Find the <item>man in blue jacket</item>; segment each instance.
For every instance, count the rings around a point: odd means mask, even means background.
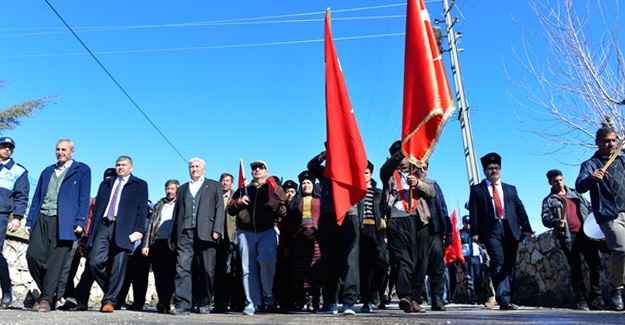
[[[91,176],[90,168],[86,164],[73,160],[74,148],[73,142],[67,139],[62,139],[57,142],[56,151],[57,163],[44,169],[38,181],[26,224],[26,232],[30,234],[30,241],[26,256],[30,273],[41,292],[39,301],[32,308],[41,312],[50,311],[56,289],[73,244],[82,234],[89,211]]]
[[[6,235],[7,226],[11,232],[15,232],[20,227],[20,221],[24,216],[28,202],[29,190],[28,172],[24,167],[16,163],[11,157],[15,147],[15,141],[8,137],[1,137],[0,140],[0,284],[3,293],[0,307],[6,309],[12,301],[12,286],[7,262],[2,253],[2,249]],[[9,219],[11,212],[14,216],[9,226]]]
[[[625,283],[625,156],[616,150],[618,140],[615,129],[605,125],[597,131],[595,143],[599,147],[596,153],[588,160],[582,163],[579,176],[576,181],[576,190],[581,193],[590,192],[593,214],[597,223],[606,237],[608,247],[611,251],[609,277],[611,292],[611,301],[615,310],[623,310],[622,290]],[[604,167],[612,154],[616,154],[616,158],[608,168]]]

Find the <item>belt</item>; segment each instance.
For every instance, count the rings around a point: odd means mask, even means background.
[[[363,225],[376,225],[375,219],[364,219],[363,221]]]

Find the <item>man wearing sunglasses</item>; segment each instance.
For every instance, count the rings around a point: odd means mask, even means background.
[[[246,299],[246,306],[243,312],[246,315],[253,315],[258,312],[260,308],[275,306],[275,299],[272,292],[277,255],[276,248],[278,244],[274,223],[278,218],[286,215],[287,209],[284,202],[285,194],[282,188],[274,182],[267,179],[269,172],[265,161],[258,160],[250,163],[253,179],[249,185],[236,191],[227,207],[228,214],[237,216],[238,235],[240,256],[242,261],[243,283]]]

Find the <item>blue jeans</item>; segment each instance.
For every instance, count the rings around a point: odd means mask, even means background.
[[[262,305],[262,296],[272,296],[272,290],[276,264],[278,239],[276,231],[273,227],[272,229],[257,233],[249,231],[238,230],[238,236],[239,244],[238,246],[242,263],[242,269],[243,273],[242,277],[243,285],[248,307]]]

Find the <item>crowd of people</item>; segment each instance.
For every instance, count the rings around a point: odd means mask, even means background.
[[[324,176],[326,151],[314,156],[295,181],[270,176],[268,164],[260,159],[251,163],[252,182],[233,190],[234,176],[224,172],[218,181],[205,178],[206,162],[198,157],[189,160],[189,180],[181,185],[175,178],[165,182],[165,196],[154,205],[149,201],[147,183],[134,175],[132,158],[120,155],[113,168],[106,169],[95,198],[90,198],[91,170],[86,164],[73,160],[74,144],[66,138],[56,144],[56,162],[41,173],[27,214],[29,191],[28,170],[11,159],[16,142],[4,136],[0,140],[0,246],[8,231],[17,231],[26,215],[25,230],[30,239],[26,257],[30,273],[41,293],[31,308],[42,313],[52,310],[87,310],[91,288],[95,281],[103,291],[100,311],[110,313],[117,309],[143,310],[150,268],[153,272],[158,299],[157,312],[175,315],[218,313],[233,311],[251,315],[261,312],[294,311],[326,312],[334,314],[355,315],[357,303],[363,313],[385,308],[395,291],[400,309],[407,313],[425,313],[424,300],[429,301],[431,311],[445,311],[450,292],[445,298],[445,278],[449,276],[443,255],[454,239],[452,224],[441,187],[428,176],[428,164],[414,166],[402,153],[400,140],[389,147],[390,158],[379,169],[381,187],[373,178],[375,169],[371,161],[364,172],[368,193],[341,218],[336,217],[331,179]],[[570,265],[572,285],[579,309],[623,310],[622,293],[625,264],[625,157],[621,154],[605,165],[616,149],[616,131],[604,126],[596,134],[597,153],[583,164],[574,190],[565,186],[561,171],[553,169],[546,174],[552,190],[543,202],[542,223],[551,228]],[[519,307],[513,303],[514,271],[519,241],[533,239],[529,218],[514,186],[501,182],[501,157],[495,152],[480,158],[486,179],[470,188],[469,214],[463,217],[460,235],[468,299],[471,304],[481,303],[504,310],[515,310]],[[605,235],[610,252],[610,303],[604,302],[600,282],[600,267],[598,247],[584,233],[582,225],[591,212]],[[1,308],[7,308],[13,300],[7,260],[0,254]],[[590,270],[590,294],[586,296],[581,255]],[[74,280],[81,258],[86,258],[85,268],[76,287]],[[590,192],[592,206],[579,193]],[[126,302],[130,286],[134,289],[131,302]],[[487,288],[486,296],[480,294],[481,288]]]

